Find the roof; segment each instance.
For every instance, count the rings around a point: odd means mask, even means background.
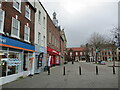
[[[83,48],[77,47],[79,48],[75,47],[77,48],[67,48],[68,52],[69,50],[76,51],[85,51],[86,49],[87,48]]]

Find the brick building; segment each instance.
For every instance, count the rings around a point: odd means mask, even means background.
[[[0,82],[0,85],[3,84],[10,82],[16,79],[21,76],[26,76],[30,74],[34,74],[34,54],[35,50],[34,43],[34,28],[35,14],[36,10],[30,3],[25,1],[26,2],[19,2],[15,0],[12,0],[15,2],[6,2],[6,0],[2,2],[1,1],[0,8],[0,67],[2,72],[0,76],[0,80],[2,79],[3,82]]]
[[[66,50],[67,52],[66,47],[67,41],[66,36],[63,28],[60,32],[61,42],[61,46],[60,44],[61,50],[61,63],[62,65],[65,61],[65,57],[67,53]]]
[[[48,14],[47,17],[47,57],[50,58],[50,62],[51,66],[55,66],[56,64],[60,64],[60,30],[59,32],[60,29],[56,26],[55,25],[49,16]]]
[[[86,53],[86,48],[82,48],[78,47],[79,48],[67,48],[67,51],[66,60],[70,61],[74,60],[72,61],[85,61],[86,59],[86,55],[85,57]]]

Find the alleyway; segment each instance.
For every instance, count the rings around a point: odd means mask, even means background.
[[[118,88],[118,73],[117,71],[115,75],[112,74],[112,68],[107,66],[111,64],[111,63],[106,64],[108,65],[98,65],[99,69],[99,74],[97,75],[96,76],[95,69],[96,64],[83,62],[76,62],[73,64],[72,65],[70,61],[69,63],[65,65],[66,69],[66,74],[67,75],[63,76],[63,66],[58,66],[51,69],[51,75],[48,75],[47,72],[44,72],[37,75],[34,75],[32,78],[28,77],[27,78],[18,80],[8,84],[4,85],[3,88]],[[82,68],[82,75],[79,75],[78,68],[80,65]],[[116,70],[118,70],[118,67],[116,67]]]

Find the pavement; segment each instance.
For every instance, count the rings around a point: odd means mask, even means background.
[[[7,84],[3,85],[2,89],[3,88],[118,88],[118,71],[119,67],[115,67],[116,73],[117,74],[113,74],[112,69],[113,71],[113,68],[108,66],[112,65],[112,62],[107,62],[107,64],[105,65],[101,65],[93,64],[91,61],[90,63],[84,62],[75,62],[73,65],[70,61],[69,63],[65,65],[57,66],[51,69],[51,73],[49,76],[47,72],[43,72],[39,74],[35,75],[32,77],[28,77],[23,79],[17,80]],[[95,71],[96,69],[96,65],[97,65],[99,70],[98,74],[97,76]],[[81,66],[82,75],[79,75],[79,66]],[[65,66],[66,72],[64,76],[63,74],[63,67]],[[118,64],[118,63],[119,62],[115,63]]]

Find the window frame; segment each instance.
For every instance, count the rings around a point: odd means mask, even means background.
[[[4,25],[5,15],[5,11],[1,9],[0,10],[1,11],[3,12],[3,19],[1,28],[0,33],[4,34]]]
[[[31,20],[31,11],[30,7],[26,5],[25,8],[25,17],[29,20]],[[27,17],[26,12],[27,11],[26,8],[30,9],[29,10],[29,17]]]
[[[41,44],[41,34],[42,33],[38,32],[38,44]]]
[[[41,11],[39,9],[38,16],[38,21],[40,25],[41,23]]]
[[[14,8],[21,13],[21,0],[13,0],[13,8]],[[19,4],[19,10],[18,8],[14,6],[14,2],[18,2]]]
[[[11,36],[16,38],[20,39],[20,21],[17,19],[13,17],[12,18],[12,23],[11,32]],[[13,20],[17,20],[18,22],[18,36],[15,36],[13,33]]]
[[[24,27],[24,41],[31,43],[30,42],[30,27],[26,25]],[[25,34],[26,26],[28,29],[28,40],[26,40],[25,36],[26,32]]]

